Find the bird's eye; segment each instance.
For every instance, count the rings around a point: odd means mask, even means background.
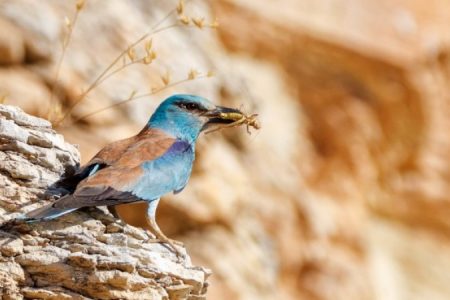
[[[197,104],[193,103],[187,103],[186,106],[187,109],[190,110],[195,110],[199,108]]]
[[[187,110],[198,110],[199,108],[199,106],[195,103],[179,103],[179,107]]]

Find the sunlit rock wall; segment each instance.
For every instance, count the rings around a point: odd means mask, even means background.
[[[449,70],[450,39],[447,33],[450,17],[450,7],[448,1],[311,1],[253,2],[237,1],[215,1],[215,10],[225,25],[221,27],[220,35],[227,48],[238,53],[247,53],[281,66],[289,90],[296,94],[305,116],[308,139],[314,150],[313,166],[303,178],[309,191],[314,191],[326,196],[342,214],[334,223],[343,225],[341,234],[334,241],[342,245],[342,237],[356,234],[363,262],[370,275],[363,280],[370,283],[373,296],[379,299],[448,299],[450,291],[445,284],[450,276],[446,251],[450,245],[447,240],[449,232],[450,152],[448,115],[450,111]],[[320,299],[334,297],[326,294],[330,289],[320,288],[320,281],[310,282],[308,277],[301,277],[299,291],[313,287],[313,294]],[[320,274],[326,274],[326,263],[314,270]],[[296,161],[300,170],[305,170],[303,159]],[[349,294],[346,299],[362,299],[360,295]],[[335,257],[333,252],[338,248],[334,246],[328,253],[329,257]],[[363,212],[360,219],[351,218],[359,212]],[[343,277],[325,276],[333,281]],[[324,218],[317,223],[326,224]]]
[[[183,240],[197,261],[214,269],[209,294],[212,299],[445,299],[450,296],[447,254],[449,175],[449,36],[450,7],[446,0],[344,1],[256,1],[226,0],[208,2],[188,1],[186,14],[211,20],[217,15],[221,25],[218,31],[178,28],[159,33],[152,39],[159,58],[150,66],[136,66],[116,75],[97,88],[73,112],[74,119],[128,97],[135,90],[143,92],[162,84],[160,76],[170,70],[173,80],[185,78],[192,67],[202,71],[215,70],[215,78],[190,81],[148,98],[106,111],[77,124],[68,123],[59,129],[69,141],[79,144],[84,162],[107,142],[133,134],[144,124],[154,107],[167,95],[177,92],[194,92],[210,98],[214,101],[260,114],[262,129],[248,136],[243,127],[201,137],[193,179],[181,194],[164,198],[157,216],[164,231],[174,238]],[[50,92],[54,83],[55,66],[61,53],[60,38],[64,29],[64,16],[73,17],[73,3],[57,1],[0,1],[0,21],[14,34],[0,33],[2,60],[0,71],[0,96],[5,95],[6,103],[17,104],[28,111],[45,116]],[[174,8],[175,1],[88,1],[80,15],[62,65],[55,98],[67,109],[116,55]],[[121,213],[133,224],[142,224],[141,209],[126,209]]]

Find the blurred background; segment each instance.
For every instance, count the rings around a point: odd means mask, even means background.
[[[157,105],[172,93],[196,93],[220,104],[240,108],[249,113],[258,113],[263,128],[248,135],[244,127],[226,130],[202,137],[198,143],[196,164],[191,181],[181,194],[164,198],[157,212],[158,222],[167,236],[184,242],[194,262],[213,269],[208,299],[311,299],[315,300],[358,299],[409,300],[450,298],[450,50],[450,2],[446,0],[218,0],[206,1],[187,1],[182,15],[210,24],[216,16],[221,25],[216,29],[180,26],[175,11],[161,26],[179,25],[152,35],[152,47],[157,57],[150,65],[134,64],[106,80],[87,95],[57,129],[71,142],[78,145],[85,163],[106,143],[133,135],[142,128]],[[147,32],[177,6],[177,1],[151,0],[86,0],[74,23],[75,1],[0,0],[0,98],[5,104],[16,105],[33,114],[43,117],[63,115],[118,54]],[[193,69],[203,74],[213,70],[216,76],[189,80],[147,97],[103,111],[77,122],[79,118],[130,97],[133,91],[139,94],[163,87],[163,78],[176,82],[188,79]],[[120,209],[121,216],[132,224],[143,225],[142,205],[131,205]],[[72,33],[56,81],[57,65],[62,56],[62,40]],[[140,44],[135,49],[138,57],[145,47]]]

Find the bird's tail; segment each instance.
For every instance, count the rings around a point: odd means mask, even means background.
[[[61,216],[69,213],[77,209],[78,208],[60,208],[54,207],[54,203],[52,203],[39,208],[34,210],[18,218],[18,220],[24,221],[28,223],[43,221],[51,220]]]

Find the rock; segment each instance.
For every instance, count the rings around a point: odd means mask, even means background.
[[[17,256],[23,253],[23,242],[22,240],[17,238],[15,240],[14,238],[10,236],[10,237],[1,238],[0,241],[0,251],[3,256],[7,256],[8,257],[13,256]]]
[[[87,254],[85,254],[80,251],[69,255],[68,258],[68,263],[72,265],[84,268],[90,268],[90,269],[94,268],[97,264],[95,257],[93,257]]]
[[[3,297],[14,299],[28,298],[39,299],[86,299],[90,298],[105,299],[161,299],[170,295],[171,299],[182,299],[191,296],[203,296],[206,292],[206,280],[210,274],[208,270],[193,266],[187,254],[185,259],[179,261],[176,255],[158,243],[146,243],[147,235],[144,230],[125,225],[98,209],[89,212],[76,212],[53,221],[29,224],[5,224],[0,230],[0,291]],[[3,223],[23,213],[49,202],[41,196],[48,192],[48,188],[67,172],[73,172],[79,161],[79,151],[72,145],[65,142],[62,136],[56,133],[46,121],[28,115],[16,107],[0,105],[0,128],[3,128],[0,143],[1,151],[0,176],[3,194],[0,203],[0,219]]]
[[[21,292],[25,297],[33,299],[39,299],[56,300],[60,299],[63,300],[67,299],[68,300],[85,300],[89,298],[87,298],[60,287],[53,287],[49,289],[26,287],[21,289]]]
[[[18,107],[8,106],[0,106],[0,114],[8,120],[10,120],[20,126],[29,127],[35,127],[50,128],[51,124],[49,121],[29,115],[24,113],[23,110]]]
[[[29,61],[36,61],[50,59],[51,54],[53,53],[52,44],[58,40],[59,34],[58,20],[53,12],[44,5],[28,6],[30,3],[20,0],[16,4],[12,5],[9,1],[4,1],[0,2],[0,9],[2,12],[2,17],[10,21],[15,24],[15,28],[19,29],[24,39],[26,50],[26,56]],[[46,24],[41,23],[41,16],[47,20]],[[24,9],[29,13],[23,14]]]
[[[390,295],[395,299],[450,298],[448,288],[434,284],[445,281],[448,262],[443,256],[450,243],[438,237],[450,235],[448,214],[450,210],[449,117],[449,91],[450,41],[446,29],[449,25],[450,7],[447,1],[420,2],[408,1],[313,1],[263,1],[228,0],[212,1],[222,25],[219,29],[224,46],[237,55],[257,57],[256,61],[277,64],[286,88],[300,105],[298,119],[288,118],[269,112],[270,116],[279,123],[298,123],[300,131],[276,131],[269,140],[275,145],[296,134],[302,137],[298,142],[299,156],[284,154],[300,172],[295,175],[280,161],[281,168],[269,167],[266,154],[263,165],[278,177],[273,179],[272,185],[284,185],[279,193],[285,193],[290,187],[278,176],[288,173],[297,181],[297,195],[291,194],[301,218],[296,218],[282,208],[290,206],[280,194],[273,198],[277,202],[264,217],[267,223],[277,227],[276,236],[282,237],[277,244],[282,254],[283,291],[292,291],[289,297],[296,299],[383,299]],[[398,252],[398,244],[410,239],[410,231],[424,234],[414,242],[415,250]],[[421,263],[441,266],[439,270],[425,280]],[[247,70],[251,82],[260,73]],[[271,107],[275,110],[281,97],[274,97]],[[277,211],[284,211],[281,217],[268,221]],[[252,86],[254,90],[269,87],[268,83]],[[261,206],[270,201],[257,199]],[[438,252],[431,241],[443,248]],[[293,235],[300,243],[294,247]],[[431,260],[428,255],[429,250],[434,253]],[[299,249],[295,256],[290,249]],[[337,277],[329,276],[335,272],[340,273]],[[372,259],[377,263],[366,265]],[[279,140],[280,132],[286,132]]]
[[[2,172],[0,179],[4,188],[4,195],[0,195],[3,203],[10,203],[11,199],[17,200],[14,205],[23,205],[26,197],[33,197],[31,194],[37,195],[37,191],[30,188],[30,184],[39,189],[43,193],[46,188],[55,182],[66,172],[73,172],[77,166],[79,159],[79,154],[77,149],[73,146],[64,142],[61,135],[56,134],[50,127],[49,122],[25,114],[20,108],[4,105],[0,105],[0,151],[0,168]],[[51,152],[41,146],[45,144],[47,147],[54,146]],[[0,219],[5,221],[5,215],[1,215]],[[8,191],[14,191],[14,194],[8,194]],[[0,210],[6,208],[0,204]],[[12,198],[6,199],[7,195]]]
[[[51,106],[50,101],[50,91],[45,82],[39,75],[23,65],[13,65],[6,68],[0,68],[0,97],[3,98],[5,103],[19,107],[27,113],[42,117],[47,117],[49,111]],[[39,119],[43,122],[49,122],[45,120]],[[30,101],[27,99],[34,99],[34,101]]]
[[[158,208],[158,222],[166,234],[185,243],[194,262],[213,268],[214,274],[208,288],[208,299],[258,299],[386,299],[449,299],[448,278],[449,220],[449,91],[449,1],[382,0],[378,1],[301,0],[263,1],[223,0],[218,1],[186,1],[186,14],[212,20],[216,14],[221,25],[217,31],[180,28],[161,32],[153,37],[153,46],[159,56],[150,66],[135,66],[113,76],[95,89],[73,112],[74,119],[125,99],[134,91],[145,92],[161,84],[160,76],[169,70],[173,80],[184,79],[191,68],[216,70],[214,78],[189,81],[149,97],[107,110],[75,124],[68,121],[58,129],[70,142],[79,144],[85,162],[108,142],[129,136],[138,132],[160,100],[173,93],[190,92],[205,96],[218,103],[260,114],[262,129],[248,137],[243,128],[227,130],[200,138],[193,175],[185,190],[178,195],[165,197]],[[60,39],[65,33],[64,16],[73,17],[74,1],[0,1],[0,17],[14,26],[25,46],[26,63],[0,67],[0,99],[41,116],[47,116],[51,87],[57,86],[55,101],[66,110],[117,55],[175,7],[176,1],[154,1],[149,6],[147,0],[119,1],[88,1],[80,14],[62,65],[59,80],[55,83],[55,68],[61,54]],[[168,262],[165,248],[143,243],[149,236],[144,232],[116,221],[103,212],[97,210],[65,217],[61,222],[84,221],[67,227],[32,230],[22,235],[23,253],[5,248],[9,261],[51,246],[64,249],[65,263],[55,262],[53,272],[78,274],[101,262],[104,267],[87,280],[101,284],[97,297],[132,297],[121,286],[148,287],[132,295],[137,298],[169,298],[169,291],[185,293],[184,285],[193,286],[187,299],[204,299],[206,286],[198,276],[207,276],[201,272],[188,276],[174,264]],[[63,163],[51,164],[54,160],[71,161],[70,150],[51,154],[57,141],[12,123],[3,123],[5,137],[23,134],[21,141],[10,141],[0,154],[4,176],[0,176],[1,209],[10,212],[37,207],[36,203],[29,205],[29,197],[34,197],[65,168]],[[49,283],[56,279],[39,277],[38,283],[46,286],[21,287],[34,284],[17,262],[8,262],[7,270],[20,269],[12,280],[9,273],[0,273],[0,286],[14,286],[7,298],[68,297],[71,283],[66,280],[60,288]],[[121,207],[121,216],[129,223],[144,226],[143,204]],[[116,288],[108,290],[105,282],[111,282]]]
[[[175,285],[168,288],[168,295],[170,300],[179,300],[188,299],[192,287],[188,285],[180,284],[182,285]]]
[[[14,123],[14,121],[9,120],[5,120],[0,124],[1,136],[2,138],[7,139],[14,140],[14,142],[26,142],[28,141],[29,133],[25,130],[22,129]]]
[[[24,62],[25,58],[25,45],[23,36],[21,31],[15,26],[10,22],[0,17],[0,27],[3,29],[0,33],[0,64],[8,65],[13,64]]]

